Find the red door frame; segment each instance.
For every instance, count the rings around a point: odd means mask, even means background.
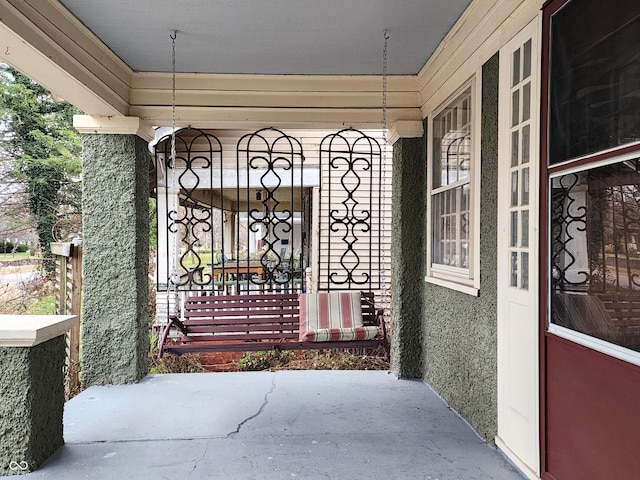
[[[548,180],[550,174],[563,170],[569,166],[574,167],[634,152],[640,156],[640,146],[636,145],[623,147],[552,167],[548,166],[549,90],[551,27],[551,17],[571,0],[549,0],[543,5],[540,130],[540,236],[539,240],[540,250],[539,279],[540,291],[539,330],[540,372],[540,469],[542,478],[546,480],[567,480],[568,475],[562,471],[562,477],[556,477],[548,470],[561,463],[560,471],[569,464],[578,465],[581,461],[588,465],[589,478],[628,478],[630,467],[636,474],[640,469],[640,456],[633,453],[640,438],[640,414],[628,416],[633,410],[628,404],[640,400],[640,367],[595,351],[547,332],[548,313],[549,215]],[[588,439],[578,441],[581,445],[562,445],[567,456],[573,451],[579,457],[558,459],[548,448],[550,439],[549,418],[554,422],[565,421],[554,409],[562,402],[561,408],[570,409],[567,416],[583,421],[587,419],[589,424],[583,431]],[[594,436],[596,446],[599,442],[612,445],[609,452],[602,451],[592,457],[580,459],[587,450],[582,443],[589,443]],[[550,358],[559,364],[571,357],[574,361],[571,372],[580,378],[576,380],[566,372],[548,371]],[[581,399],[578,406],[552,392],[560,383],[570,397]],[[588,389],[586,384],[579,384],[579,380],[592,377],[604,383],[597,389]],[[616,409],[613,413],[601,407],[603,402]],[[574,441],[569,432],[564,435],[563,440]],[[554,410],[548,407],[551,394]],[[629,384],[625,383],[630,377],[633,381]],[[630,458],[633,465],[625,464]]]

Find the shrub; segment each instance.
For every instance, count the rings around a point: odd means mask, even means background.
[[[20,244],[16,246],[16,252],[19,253],[23,253],[28,251],[29,250],[29,246],[24,244]]]
[[[266,352],[245,352],[238,362],[238,370],[243,371],[260,371],[272,368],[281,367],[287,365],[294,355],[292,351],[284,351],[282,352],[272,351]]]

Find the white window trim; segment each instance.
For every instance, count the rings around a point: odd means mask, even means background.
[[[548,328],[548,332],[557,336],[565,339],[612,357],[635,365],[640,366],[640,353],[612,343],[557,325],[550,323]]]
[[[481,111],[482,107],[481,90],[482,70],[478,69],[475,73],[474,77],[468,80],[459,88],[444,98],[439,107],[427,116],[428,130],[427,155],[427,219],[426,250],[427,264],[425,282],[441,286],[477,297],[480,290],[480,257],[479,253],[480,233],[480,185],[481,145],[480,137],[481,131]],[[472,112],[471,125],[471,150],[472,154],[471,171],[469,183],[471,191],[470,200],[470,227],[471,231],[469,236],[470,252],[469,270],[461,269],[432,264],[432,195],[443,189],[440,187],[433,189],[433,147],[432,143],[433,127],[433,119],[469,87],[471,91]]]

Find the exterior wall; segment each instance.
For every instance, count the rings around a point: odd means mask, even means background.
[[[3,370],[0,379],[0,475],[34,470],[58,448],[63,445],[63,436],[64,382],[63,371],[65,352],[65,344],[63,335],[33,347],[0,347],[0,364]]]
[[[476,297],[432,284],[425,284],[422,352],[423,378],[486,439],[493,439],[497,431],[497,347],[496,332],[497,272],[496,268],[497,250],[497,167],[498,57],[496,53],[482,68],[481,162],[480,215],[480,296]]]
[[[391,263],[392,279],[391,356],[393,371],[401,378],[420,378],[422,374],[422,337],[421,324],[423,305],[423,285],[425,258],[425,229],[425,193],[426,173],[424,159],[424,138],[403,139],[394,143],[393,158],[393,194],[392,198],[393,212],[391,220],[392,232]]]
[[[82,361],[82,383],[85,388],[93,384],[126,383],[138,381],[147,374],[147,357],[149,348],[148,327],[148,256],[149,228],[148,209],[149,187],[149,157],[144,140],[134,135],[98,135],[84,134],[83,139],[83,237],[84,253],[83,260],[84,284],[83,288]]]

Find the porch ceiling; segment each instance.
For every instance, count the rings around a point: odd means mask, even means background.
[[[362,128],[374,126],[380,120],[383,32],[387,28],[390,38],[388,60],[389,72],[388,121],[421,121],[420,104],[416,75],[468,6],[471,0],[215,0],[109,0],[0,0],[0,57],[91,115],[110,117],[137,116],[149,125],[169,125],[171,117],[171,32],[176,30],[177,124],[224,128],[276,125],[284,127],[349,125]]]

